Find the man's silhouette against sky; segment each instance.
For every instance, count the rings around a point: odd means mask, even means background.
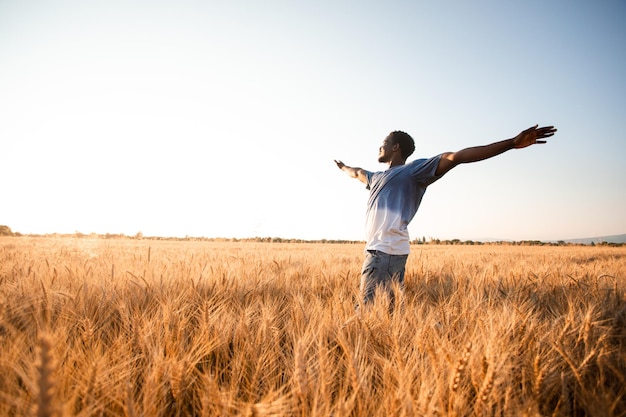
[[[536,125],[523,131],[513,138],[486,145],[466,148],[456,152],[445,152],[429,159],[419,159],[406,163],[407,158],[414,153],[415,147],[413,138],[405,132],[395,130],[385,138],[379,149],[378,161],[388,165],[387,171],[371,172],[358,167],[349,167],[339,160],[334,160],[338,167],[350,176],[363,182],[370,192],[366,214],[366,236],[365,259],[362,270],[360,288],[363,306],[372,303],[377,288],[383,290],[390,298],[390,309],[393,310],[395,296],[393,290],[394,282],[402,289],[404,285],[404,274],[406,262],[410,251],[410,241],[407,228],[417,211],[427,187],[459,164],[476,162],[496,156],[512,149],[520,149],[536,144],[546,143],[545,139],[554,135],[556,129],[552,126],[540,127]]]

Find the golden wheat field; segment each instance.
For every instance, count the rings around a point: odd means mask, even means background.
[[[414,245],[407,264],[406,287],[400,310],[390,316],[383,302],[355,317],[363,247],[359,244],[263,243],[8,237],[0,240],[0,415],[7,416],[253,416],[611,416],[626,415],[626,247],[454,246]]]

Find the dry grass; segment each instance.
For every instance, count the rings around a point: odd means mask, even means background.
[[[407,286],[400,313],[390,316],[382,302],[362,317],[354,317],[362,255],[362,245],[210,243],[116,240],[1,238],[0,251],[0,415],[155,416],[161,415],[332,416],[510,415],[601,416],[626,415],[626,248],[589,247],[415,246],[407,266]]]

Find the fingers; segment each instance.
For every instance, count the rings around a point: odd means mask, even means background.
[[[553,127],[555,126],[548,126],[537,129],[537,137],[540,138],[545,138],[553,136],[556,132],[558,130]]]
[[[547,143],[547,141],[539,140],[540,139],[548,138],[552,136],[556,133],[557,129],[554,128],[554,126],[548,126],[540,127],[540,129],[537,124],[523,132],[534,136],[532,143]]]
[[[552,126],[545,126],[540,128],[539,128],[536,130],[543,132],[553,132],[553,133],[557,131],[557,129]]]

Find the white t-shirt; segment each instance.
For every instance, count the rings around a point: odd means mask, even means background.
[[[366,215],[366,250],[378,250],[388,254],[397,255],[405,255],[410,253],[410,241],[407,228],[417,211],[427,187],[441,177],[435,174],[441,155],[427,159],[419,159],[403,165],[392,167],[385,171],[373,173],[366,171],[367,181],[367,187],[370,191]]]

